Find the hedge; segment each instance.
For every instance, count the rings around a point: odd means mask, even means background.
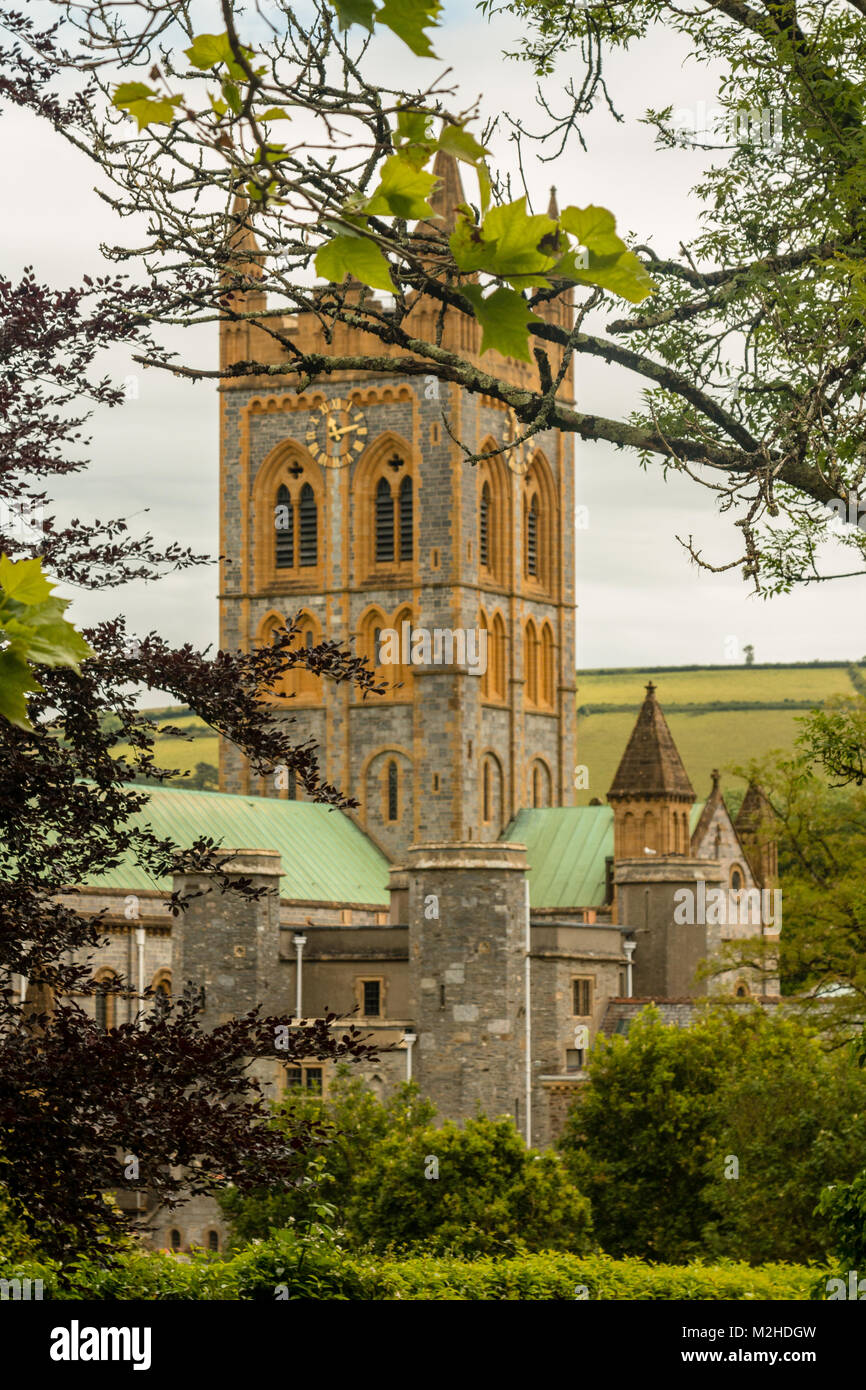
[[[0,1262],[0,1278],[42,1278],[45,1298],[72,1300],[239,1300],[272,1301],[276,1299],[462,1301],[618,1300],[735,1301],[751,1300],[800,1301],[814,1297],[822,1272],[813,1267],[780,1264],[752,1267],[741,1263],[650,1265],[636,1259],[617,1260],[604,1255],[581,1256],[552,1252],[502,1259],[486,1256],[471,1260],[414,1256],[403,1259],[378,1259],[329,1248],[302,1251],[292,1234],[280,1231],[265,1242],[256,1242],[228,1260],[203,1254],[180,1258],[166,1253],[124,1253],[109,1270],[82,1259],[68,1265]]]

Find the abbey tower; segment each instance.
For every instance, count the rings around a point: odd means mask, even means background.
[[[277,375],[228,379],[221,386],[221,647],[246,649],[270,639],[274,629],[301,613],[300,642],[335,640],[368,657],[389,689],[384,697],[359,698],[352,689],[292,673],[271,698],[293,718],[298,741],[311,737],[318,745],[322,775],[359,800],[358,822],[393,859],[414,843],[495,841],[520,808],[571,805],[575,758],[574,476],[572,439],[550,430],[498,456],[472,464],[464,454],[502,448],[520,427],[500,403],[429,376],[395,373],[338,372],[299,394]],[[246,294],[242,319],[221,325],[221,366],[252,358],[278,366],[279,346],[248,317],[266,311],[263,294]],[[523,387],[538,385],[534,366],[480,352],[480,329],[475,321],[451,313],[445,321],[442,345]],[[225,791],[294,796],[296,787],[254,777],[233,748],[222,747],[219,787]],[[435,169],[441,180],[432,204],[446,229],[463,194],[455,161],[440,153]],[[355,356],[399,355],[368,335],[338,325],[330,350]],[[293,320],[293,337],[312,350],[323,341],[324,308]],[[418,334],[433,342],[438,307],[422,300],[413,311]],[[546,308],[547,317],[565,323],[571,308],[559,299]],[[251,267],[255,267],[255,242],[247,231]],[[352,285],[342,293],[372,293]]]

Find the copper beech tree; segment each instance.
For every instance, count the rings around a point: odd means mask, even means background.
[[[204,1032],[196,989],[182,990],[170,1008],[156,1010],[121,978],[108,987],[94,979],[96,955],[107,934],[101,914],[86,910],[75,890],[130,857],[156,879],[193,866],[211,872],[224,891],[256,894],[259,890],[222,872],[218,846],[205,836],[184,849],[130,819],[146,802],[147,790],[132,779],[163,780],[174,771],[155,763],[153,723],[136,707],[141,689],[168,691],[242,749],[260,774],[291,766],[310,797],[337,806],[351,804],[320,777],[313,747],[292,740],[291,720],[277,720],[261,694],[297,663],[321,677],[376,691],[372,675],[360,660],[329,641],[310,649],[294,644],[290,626],[273,646],[246,654],[171,647],[154,632],[134,641],[121,617],[85,632],[78,667],[32,662],[25,718],[0,718],[0,1185],[40,1251],[60,1258],[82,1248],[105,1255],[130,1219],[109,1196],[123,1187],[169,1207],[190,1192],[209,1192],[230,1182],[239,1187],[291,1184],[299,1175],[300,1152],[318,1141],[314,1126],[302,1126],[291,1138],[274,1131],[251,1064],[260,1057],[342,1059],[371,1055],[357,1031],[333,1017],[298,1026],[254,1012]],[[53,291],[28,271],[16,282],[0,277],[0,340],[4,370],[0,390],[0,549],[13,573],[38,555],[53,580],[88,588],[115,588],[204,562],[180,543],[161,547],[149,536],[133,534],[124,519],[58,521],[50,503],[53,479],[86,468],[86,419],[93,403],[120,408],[124,393],[95,372],[94,359],[103,349],[147,341],[145,323],[164,303],[160,290],[135,289],[116,277]],[[19,52],[0,54],[0,88],[49,105],[53,120],[66,120],[71,112],[45,95],[46,71]],[[134,1000],[133,1021],[103,1031],[88,1015],[82,1001],[107,989]],[[27,981],[24,1006],[12,977]],[[186,900],[176,893],[171,910],[182,913]]]

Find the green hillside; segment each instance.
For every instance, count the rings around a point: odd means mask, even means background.
[[[815,663],[810,665],[690,668],[651,670],[593,671],[578,672],[578,762],[588,768],[589,787],[576,793],[579,804],[586,804],[594,797],[605,799],[650,679],[656,684],[658,698],[699,799],[706,797],[714,767],[722,772],[722,785],[735,802],[743,784],[731,774],[730,768],[778,749],[789,751],[801,729],[797,722],[809,709],[835,695],[854,695],[851,665]]]
[[[720,768],[723,786],[735,802],[742,787],[729,768],[777,749],[790,750],[799,731],[798,720],[811,708],[832,696],[854,694],[853,674],[863,682],[862,670],[844,663],[808,665],[655,669],[579,672],[577,680],[578,728],[578,762],[588,768],[589,786],[576,792],[578,804],[586,804],[595,796],[604,801],[650,679],[656,684],[658,697],[699,799],[708,793],[712,768]],[[190,732],[193,741],[161,736],[155,741],[159,763],[193,773],[198,763],[218,764],[218,738],[189,710],[175,707],[147,711],[157,724],[171,724]]]

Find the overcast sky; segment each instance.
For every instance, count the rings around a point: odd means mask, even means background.
[[[687,479],[662,477],[661,467],[641,468],[632,453],[577,443],[577,502],[588,509],[589,526],[577,532],[578,668],[736,662],[738,647],[752,643],[757,661],[861,658],[866,641],[849,616],[859,580],[820,585],[766,603],[751,596],[737,569],[717,576],[696,570],[674,537],[692,535],[716,565],[736,557],[739,535],[728,518],[717,516],[713,494]],[[152,371],[137,374],[131,400],[123,408],[94,417],[91,470],[63,484],[63,501],[80,516],[131,515],[161,538],[217,553],[218,436],[215,388]],[[616,213],[619,230],[668,254],[694,229],[695,200],[688,193],[700,170],[700,156],[682,151],[655,153],[651,131],[635,122],[648,105],[712,106],[716,95],[710,78],[666,35],[610,67],[610,87],[625,120],[621,125],[602,113],[585,123],[586,154],[574,143],[554,165],[530,164],[527,171],[537,211],[545,209],[550,183],[558,187],[560,203],[599,203]],[[41,279],[60,286],[106,268],[98,246],[129,234],[94,190],[95,167],[41,123],[6,106],[0,128],[15,187],[14,215],[2,219],[2,271],[12,276],[31,263]],[[532,118],[535,88],[528,69],[499,56],[515,37],[515,24],[497,18],[492,27],[465,2],[445,1],[445,25],[436,38],[436,49],[459,83],[463,106],[479,94],[486,114],[507,109]],[[108,593],[75,593],[72,615],[80,625],[122,610],[137,633],[156,628],[171,641],[217,642],[216,568],[203,568],[147,586],[135,585]],[[596,363],[578,362],[577,397],[581,409],[619,416],[638,402],[638,389],[625,374]],[[376,63],[383,75],[416,70],[428,82],[433,64],[408,61],[405,49],[387,37],[377,41]],[[173,345],[205,366],[215,364],[216,340],[201,333],[178,336]],[[202,30],[222,29],[215,6],[201,4]],[[110,365],[121,378],[136,370],[119,356]],[[502,165],[514,158],[504,138],[494,149]],[[564,59],[560,78],[579,65]]]

